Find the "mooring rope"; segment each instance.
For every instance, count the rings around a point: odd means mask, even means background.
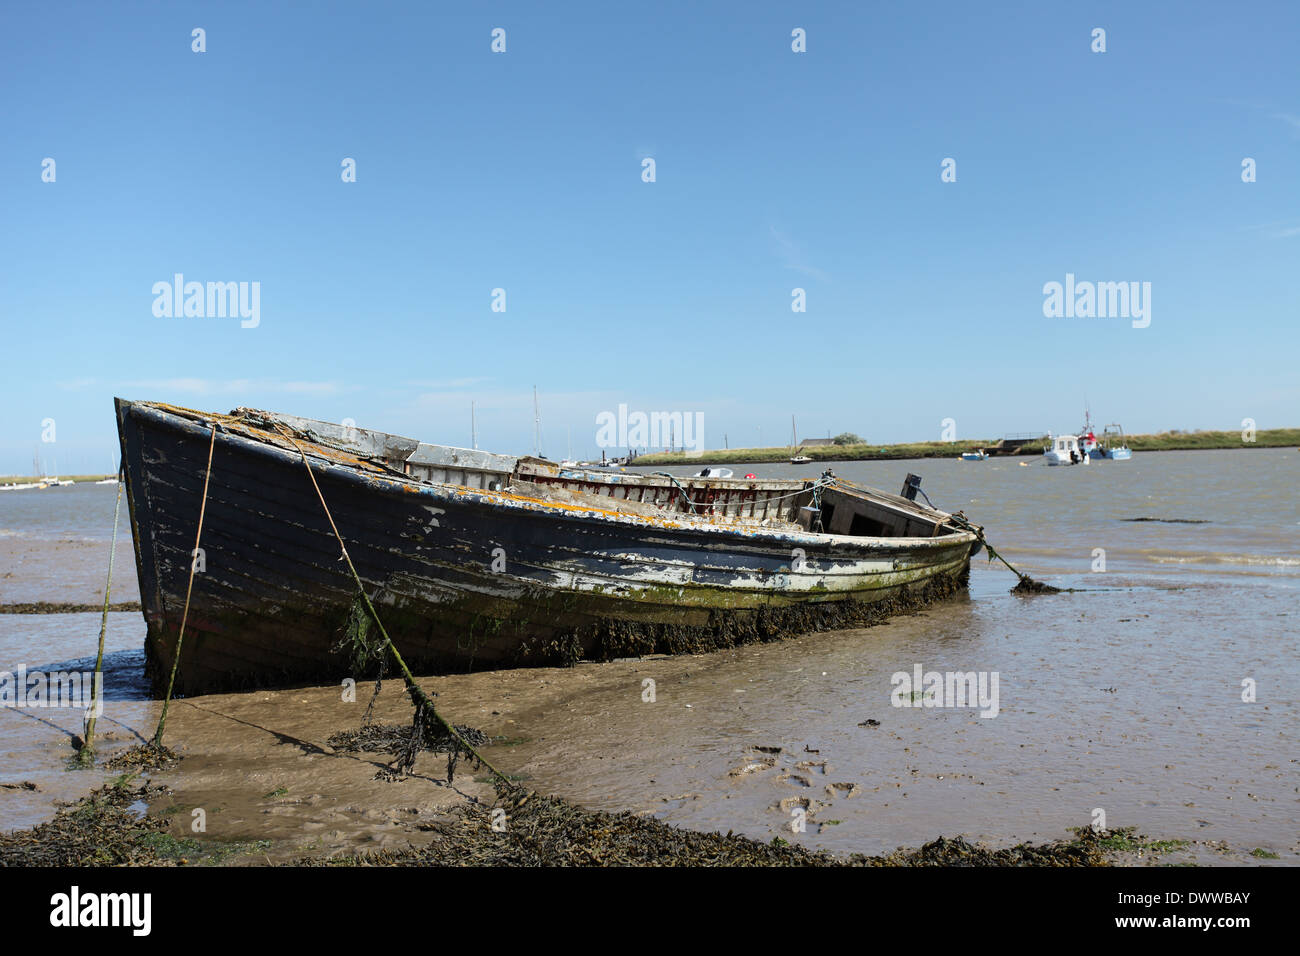
[[[676,477],[666,472],[651,473],[656,476],[668,478],[672,484],[676,487],[680,495],[685,501],[690,509],[691,513],[696,513],[695,503],[686,490],[678,481]]]
[[[1048,584],[1040,582],[1021,572],[995,550],[984,535],[983,529],[972,524],[967,520],[962,511],[957,511],[947,519],[960,528],[975,534],[982,543],[988,552],[990,561],[996,558],[1017,575],[1019,582],[1015,590],[1042,593],[1057,593],[1063,590]]]
[[[803,487],[787,494],[762,499],[765,504],[783,500],[802,495],[812,490],[815,495],[819,495],[821,489],[835,484],[839,480],[834,476],[822,476],[814,481],[811,485]],[[676,487],[691,507],[692,513],[695,513],[695,502],[690,497],[685,488],[680,484],[675,476],[665,472],[653,472],[652,476],[668,478]]]
[[[78,754],[83,762],[92,761],[94,750],[94,736],[96,724],[96,708],[100,701],[100,694],[106,630],[118,530],[123,487],[123,473],[119,470],[112,540],[98,643],[98,649],[92,685],[92,699],[90,708],[84,727],[82,745]]]
[[[211,427],[210,445],[201,501],[199,517],[194,549],[191,553],[190,570],[182,619],[167,688],[159,721],[152,744],[156,748],[161,748],[167,714],[179,663],[190,603],[203,525],[216,436],[219,426],[214,422]]]
[[[276,423],[277,429],[293,444],[300,454],[334,535],[339,543],[343,559],[346,563],[357,586],[359,594],[402,672],[405,685],[416,706],[415,725],[412,731],[412,743],[418,745],[417,735],[423,735],[422,718],[424,712],[430,713],[449,735],[456,740],[461,748],[504,783],[513,786],[509,778],[479,754],[475,748],[467,742],[453,724],[441,716],[430,698],[416,682],[414,677],[386,630],[367,594],[363,583],[351,560],[344,541],[336,525],[317,482],[306,453],[296,440],[280,423]]]

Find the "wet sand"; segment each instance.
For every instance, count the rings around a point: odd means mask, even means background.
[[[102,607],[110,546],[108,541],[75,538],[37,539],[16,535],[0,535],[0,605],[32,604],[42,602]],[[111,597],[111,603],[139,602],[139,591],[129,527],[119,530]]]
[[[876,769],[848,760],[832,735],[809,736],[796,708],[783,730],[748,723],[722,748],[700,726],[726,720],[710,703],[724,690],[763,693],[746,677],[742,688],[728,686],[769,656],[803,648],[800,664],[823,660],[861,636],[844,632],[711,655],[580,665],[576,668],[497,672],[424,680],[445,715],[498,738],[483,755],[527,787],[597,809],[630,811],[703,832],[732,830],[765,843],[776,837],[817,852],[876,854],[959,834],[997,847],[1069,839],[1068,827],[1087,825],[1096,790],[1089,782],[1075,804],[1054,785],[1053,758],[1034,753],[1025,763],[1044,767],[1040,785],[971,751],[967,763],[944,761],[923,772],[918,731],[897,726],[887,710],[873,709],[882,725],[853,730],[874,743]],[[232,855],[227,863],[264,864],[420,847],[435,839],[439,826],[457,824],[457,807],[496,801],[489,776],[462,763],[449,785],[445,756],[422,753],[411,776],[395,782],[375,778],[388,761],[385,755],[335,752],[326,742],[333,733],[359,727],[371,688],[359,688],[357,703],[344,703],[339,686],[178,699],[169,714],[166,742],[184,757],[174,768],[133,779],[170,790],[152,800],[148,813],[168,821],[167,831],[181,839],[257,845],[256,851]],[[1125,853],[1121,863],[1255,864],[1269,862],[1249,855],[1255,844],[1226,841],[1178,825],[1177,815],[1138,817],[1167,829],[1139,826],[1141,832],[1188,843],[1161,853]],[[411,709],[397,681],[386,683],[373,712],[377,723],[409,723]],[[113,773],[58,771],[89,791]],[[795,834],[788,825],[795,805],[807,811],[807,832]],[[791,686],[812,686],[821,678],[791,667]],[[1114,797],[1111,827],[1135,823]],[[158,704],[146,704],[140,735],[150,736]],[[133,741],[120,738],[100,745],[105,759]],[[657,701],[643,701],[643,680],[656,681]],[[191,829],[196,808],[206,815],[206,832]],[[967,821],[992,818],[1006,821],[974,830]],[[846,822],[855,833],[846,840],[830,839]],[[1294,848],[1285,850],[1278,862],[1294,863]],[[660,716],[648,718],[646,708],[661,708]]]

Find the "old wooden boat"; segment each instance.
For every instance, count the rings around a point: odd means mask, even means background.
[[[182,693],[374,676],[353,673],[338,646],[358,593],[322,504],[323,498],[381,619],[412,669],[427,673],[705,650],[811,631],[865,624],[964,587],[978,539],[961,518],[827,475],[815,480],[746,480],[568,469],[549,461],[429,444],[390,434],[248,409],[222,415],[118,398],[116,409],[147,637],[147,661],[156,687],[170,669],[193,566],[195,570],[177,684]],[[212,457],[199,554],[193,554],[210,448]]]

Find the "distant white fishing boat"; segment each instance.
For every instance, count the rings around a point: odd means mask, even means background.
[[[1043,454],[1047,465],[1072,465],[1089,462],[1089,456],[1081,449],[1079,436],[1071,435],[1061,435],[1052,439],[1052,446]]]
[[[968,461],[983,461],[990,457],[983,449],[972,452],[966,452],[961,454],[959,460]]]
[[[726,479],[734,477],[734,473],[731,469],[709,466],[696,473],[693,477],[708,478],[722,478]]]
[[[1049,465],[1089,464],[1094,460],[1130,460],[1133,453],[1126,443],[1122,427],[1117,424],[1106,425],[1100,440],[1096,435],[1090,419],[1090,412],[1085,408],[1085,421],[1078,435],[1064,435],[1055,437],[1051,448],[1044,454]]]

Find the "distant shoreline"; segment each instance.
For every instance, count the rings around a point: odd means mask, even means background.
[[[77,483],[90,483],[96,481],[115,478],[116,474],[100,474],[96,475],[81,475],[55,476],[64,481],[71,481]],[[16,483],[37,483],[49,481],[51,477],[18,476],[0,476],[0,485],[4,485]]]
[[[1047,448],[1043,440],[1030,441],[1014,451],[999,455],[993,451],[998,439],[948,442],[930,442],[887,444],[865,444],[800,447],[797,452],[819,462],[955,458],[964,452],[984,449],[994,457],[1019,457],[1041,455]],[[1254,442],[1244,442],[1240,431],[1167,432],[1151,435],[1127,435],[1124,442],[1135,452],[1300,447],[1300,428],[1257,430]],[[634,460],[633,465],[655,466],[681,464],[734,464],[787,462],[795,452],[786,447],[767,448],[712,449],[701,452],[659,452],[643,454]],[[117,477],[112,474],[59,476],[66,481],[88,483]],[[39,482],[47,479],[28,476],[0,476],[0,484]]]
[[[1168,432],[1152,435],[1125,435],[1125,443],[1135,452],[1194,450],[1247,449],[1287,447],[1300,447],[1300,428],[1257,430],[1254,442],[1243,442],[1241,431]],[[949,442],[927,442],[886,445],[868,444],[805,447],[797,449],[797,453],[821,462],[942,458],[955,458],[964,452],[984,449],[991,452],[998,439]],[[735,464],[787,462],[796,452],[788,448],[743,448],[688,452],[660,452],[641,455],[631,465],[716,464]],[[1041,455],[1047,448],[1044,440],[1036,440],[1002,456],[1009,457]]]

